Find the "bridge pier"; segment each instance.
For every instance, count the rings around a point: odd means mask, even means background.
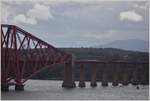
[[[85,87],[84,74],[84,65],[82,64],[80,68],[80,78],[79,85],[77,86],[81,87]]]
[[[9,91],[9,85],[2,85],[1,83],[1,91]]]
[[[136,63],[135,68],[133,71],[132,79],[131,82],[132,80],[132,85],[138,85],[138,81],[139,83],[138,78],[138,65]]]
[[[123,80],[122,84],[125,86],[127,86],[129,84],[128,75],[128,69],[127,64],[123,64],[125,65],[123,68]]]
[[[142,64],[144,65],[140,66],[141,70],[140,68],[140,84],[144,85],[149,84],[149,64]]]
[[[73,71],[74,63],[74,59],[73,59],[69,62],[65,63],[64,72],[64,80],[62,86],[62,87],[67,88],[75,88],[76,87],[75,83],[73,79]]]
[[[134,85],[138,85],[137,72],[138,71],[134,71],[133,74],[132,84]]]
[[[24,85],[15,85],[15,91],[24,91]]]
[[[97,69],[96,64],[94,64],[92,69],[91,76],[91,82],[90,86],[92,87],[96,87],[97,85]]]
[[[146,76],[147,75],[143,74],[142,73],[141,78],[140,84],[145,85],[146,85],[148,80],[146,80]]]
[[[114,86],[118,86],[118,78],[119,80],[118,76],[119,76],[117,65],[116,67],[114,66],[113,76],[113,80],[112,85]],[[113,63],[113,65],[114,65],[114,64]],[[115,71],[117,72],[114,72]]]
[[[104,87],[108,86],[107,73],[107,66],[108,65],[104,64],[105,67],[103,68],[102,79],[102,86]]]
[[[128,85],[128,81],[127,78],[128,78],[127,75],[128,77],[127,73],[124,73],[123,76],[123,80],[122,84],[126,86]]]

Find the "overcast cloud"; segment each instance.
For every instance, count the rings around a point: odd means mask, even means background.
[[[45,41],[57,47],[82,47],[95,46],[103,44],[108,43],[114,40],[139,39],[143,40],[148,41],[149,27],[149,13],[148,9],[149,9],[148,1],[139,1],[135,2],[131,1],[111,1],[89,0],[2,0],[2,18],[1,16],[2,23],[13,24],[18,25],[18,26],[35,35]]]

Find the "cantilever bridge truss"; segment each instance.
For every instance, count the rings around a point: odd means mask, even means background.
[[[50,64],[51,65],[60,63],[64,63],[70,61],[71,57],[71,55],[65,53],[52,46],[38,38],[33,35],[14,25],[10,25],[2,24],[1,27],[1,85],[23,85],[24,83],[25,82],[34,75],[46,68],[51,68]]]

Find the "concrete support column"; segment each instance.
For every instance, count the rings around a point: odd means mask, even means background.
[[[117,65],[116,67],[113,63],[114,68],[112,69],[114,69],[113,72],[113,80],[112,85],[114,86],[118,86],[118,79],[119,75],[118,70],[119,72]]]
[[[148,80],[146,76],[146,72],[143,72],[142,76],[141,74],[141,79],[140,84],[144,85],[148,84]],[[135,84],[134,83],[134,85],[135,85]]]
[[[24,85],[15,85],[15,91],[24,91]]]
[[[148,85],[149,83],[149,64],[141,64],[141,69],[140,73],[141,71],[140,76],[140,84],[144,85]]]
[[[66,63],[65,62],[64,73],[64,80],[62,86],[62,87],[69,88],[75,88],[76,87],[75,83],[73,79],[73,70],[74,64],[74,60],[73,57],[71,61],[70,62]]]
[[[126,86],[127,85],[129,84],[128,75],[128,64],[121,64],[123,65],[122,70],[123,68],[123,80],[122,84]]]
[[[85,87],[84,74],[84,65],[82,64],[80,68],[80,76],[79,85],[77,86],[81,87]]]
[[[134,68],[135,68],[133,71],[132,79],[131,80],[133,85],[138,85],[139,82],[138,77],[138,65],[136,63]]]
[[[123,74],[123,80],[122,84],[126,86],[127,84],[128,86],[128,79],[127,81],[128,75],[126,72]]]
[[[137,72],[135,69],[133,73],[132,84],[134,85],[138,85]]]
[[[108,86],[107,73],[107,66],[108,65],[104,64],[105,67],[103,68],[102,79],[102,86]]]
[[[9,91],[9,85],[2,85],[1,83],[1,91]]]
[[[95,67],[92,67],[91,80],[91,85],[90,83],[91,87],[96,87],[97,85],[97,79],[96,81],[97,73],[97,69],[96,65],[92,65]]]

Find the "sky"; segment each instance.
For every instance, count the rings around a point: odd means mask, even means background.
[[[107,1],[95,0],[2,0],[1,5],[1,23],[10,24],[16,25],[25,30],[29,32],[43,40],[56,47],[90,47],[109,43],[116,40],[138,39],[148,41],[149,35],[149,1],[127,1],[123,0],[121,1],[111,0]]]

